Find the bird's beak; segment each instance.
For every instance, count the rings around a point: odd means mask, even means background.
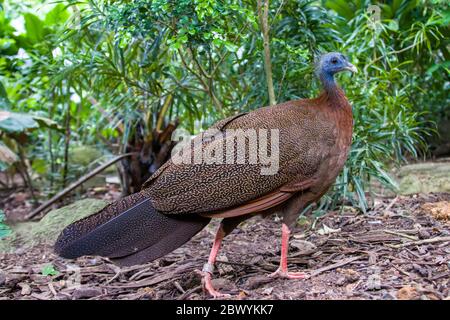
[[[347,63],[347,65],[344,69],[352,72],[353,73],[357,73],[358,71],[356,67],[352,64],[351,63]]]

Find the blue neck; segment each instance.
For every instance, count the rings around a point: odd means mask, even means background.
[[[333,74],[329,72],[322,72],[320,75],[320,79],[324,88],[325,91],[329,93],[332,91],[333,91],[336,89],[336,85]]]

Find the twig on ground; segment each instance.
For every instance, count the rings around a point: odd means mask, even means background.
[[[450,236],[446,236],[448,237],[436,237],[434,238],[408,242],[396,245],[385,244],[388,246],[392,248],[400,248],[413,245],[429,244],[432,243],[441,242],[450,241]]]
[[[418,237],[412,236],[399,232],[398,232],[391,230],[384,229],[383,232],[390,234],[395,235],[409,239],[415,241],[419,240]]]
[[[134,279],[138,280],[140,279],[135,279],[141,276],[143,274],[151,270],[151,267],[146,267],[135,273],[131,276],[130,275],[129,281],[136,280]]]
[[[399,267],[398,267],[394,264],[391,265],[398,271],[404,275],[408,276],[409,278],[413,278],[410,273],[407,272],[403,270]]]
[[[390,210],[393,206],[399,199],[399,196],[396,196],[388,205],[384,210],[384,212],[386,212]]]
[[[326,271],[332,270],[348,264],[357,260],[361,259],[361,256],[355,256],[357,257],[352,257],[344,259],[341,260],[335,263],[321,268],[313,271],[310,275],[310,277],[313,277],[318,275]]]

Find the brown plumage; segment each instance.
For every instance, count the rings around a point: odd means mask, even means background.
[[[241,164],[177,164],[170,160],[157,171],[144,185],[142,191],[111,204],[97,213],[67,227],[60,236],[55,246],[57,253],[70,258],[87,254],[97,254],[107,256],[122,264],[134,264],[150,261],[168,253],[188,240],[205,226],[213,218],[223,218],[209,261],[204,271],[205,288],[214,296],[221,296],[211,285],[212,266],[222,238],[232,231],[240,222],[256,214],[266,215],[278,211],[283,215],[283,225],[282,260],[277,274],[288,277],[286,261],[289,231],[301,210],[311,203],[319,200],[334,182],[345,162],[351,145],[352,129],[352,110],[343,92],[335,85],[333,75],[340,71],[347,70],[356,71],[340,53],[330,53],[323,56],[318,65],[318,74],[326,90],[317,98],[292,101],[221,120],[212,127],[223,132],[208,142],[197,136],[187,148],[206,150],[224,150],[226,143],[231,140],[236,145],[235,136],[227,133],[229,129],[279,129],[279,170],[275,175],[261,175],[262,164],[248,164],[251,150],[245,152],[245,162]]]

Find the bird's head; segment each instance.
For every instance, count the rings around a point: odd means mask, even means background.
[[[344,55],[340,53],[336,52],[332,52],[321,55],[316,64],[316,73],[323,85],[325,90],[328,92],[332,92],[336,87],[334,80],[334,74],[344,71],[350,71],[355,74],[357,71],[356,67],[350,63]]]
[[[332,76],[339,72],[346,71],[350,71],[355,74],[357,71],[356,67],[350,63],[344,55],[340,53],[336,52],[332,52],[328,53],[322,55],[318,61],[316,68],[317,73],[321,76],[323,75],[328,76]]]

